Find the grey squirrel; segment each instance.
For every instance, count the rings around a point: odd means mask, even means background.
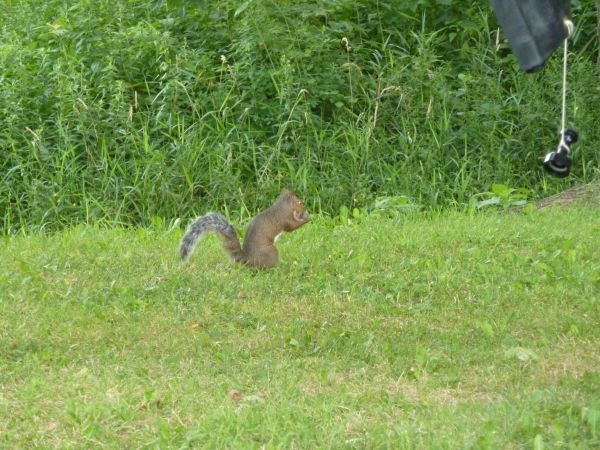
[[[278,263],[278,251],[274,244],[278,236],[283,232],[291,232],[310,221],[309,215],[304,206],[303,202],[291,191],[283,189],[274,203],[268,208],[257,215],[250,224],[247,230],[242,247],[235,229],[224,216],[218,213],[209,213],[196,219],[187,229],[181,241],[180,248],[181,259],[185,262],[191,255],[198,240],[207,232],[217,232],[221,238],[224,248],[234,261],[250,266],[260,268],[270,268]]]

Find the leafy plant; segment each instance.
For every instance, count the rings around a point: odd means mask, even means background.
[[[517,207],[526,205],[530,192],[528,189],[522,188],[514,189],[502,184],[492,184],[490,192],[481,193],[476,195],[471,198],[469,208],[471,210],[477,210],[493,206],[498,206],[504,209]]]

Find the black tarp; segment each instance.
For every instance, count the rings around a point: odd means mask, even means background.
[[[568,36],[568,29],[563,21],[568,16],[569,0],[491,0],[492,7],[500,25],[523,71],[532,72],[541,69],[552,54]]]

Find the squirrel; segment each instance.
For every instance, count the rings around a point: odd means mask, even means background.
[[[183,262],[187,261],[191,255],[198,240],[207,232],[213,231],[218,233],[222,241],[224,248],[233,260],[245,265],[263,269],[272,267],[278,263],[278,251],[274,244],[281,233],[293,231],[310,221],[309,214],[305,208],[303,202],[292,192],[284,188],[274,203],[268,208],[257,215],[250,224],[247,230],[242,248],[237,232],[230,222],[221,214],[212,212],[200,217],[193,221],[186,231],[181,241],[180,248],[180,254]]]

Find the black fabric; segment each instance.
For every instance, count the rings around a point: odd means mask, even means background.
[[[515,54],[521,67],[524,71],[531,72],[541,69],[551,55],[561,44],[568,35],[568,30],[563,22],[568,13],[569,0],[490,0],[495,14]]]

